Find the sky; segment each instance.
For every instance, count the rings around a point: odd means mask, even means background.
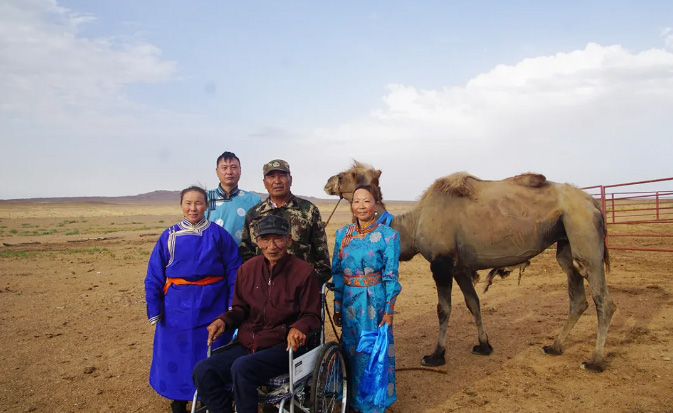
[[[216,186],[215,159],[224,151],[236,152],[242,163],[241,189],[263,192],[262,165],[271,159],[282,158],[291,164],[294,194],[327,198],[322,188],[330,176],[348,168],[354,159],[382,170],[381,187],[386,199],[416,200],[435,179],[461,170],[492,181],[528,171],[543,173],[549,180],[587,186],[673,177],[673,2],[668,0],[546,1],[319,1],[31,0],[0,0],[0,199],[43,197],[133,195],[159,190],[179,190],[194,184],[210,189]]]

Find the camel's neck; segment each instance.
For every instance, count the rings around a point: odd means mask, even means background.
[[[390,226],[398,232],[400,236],[400,245],[401,249],[400,256],[400,261],[407,261],[412,259],[418,252],[415,246],[415,231],[417,220],[414,210],[411,210],[393,218]],[[377,211],[380,217],[386,210],[385,205],[382,202]]]

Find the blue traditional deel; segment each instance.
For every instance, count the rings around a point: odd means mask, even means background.
[[[145,285],[148,320],[156,322],[152,361],[149,380],[151,385],[161,396],[174,400],[191,400],[195,389],[192,380],[192,371],[195,363],[206,357],[207,326],[220,314],[228,310],[230,304],[237,270],[241,263],[236,243],[226,230],[205,219],[194,225],[186,219],[164,231],[158,240],[149,259]],[[206,277],[221,280],[203,285],[197,284]],[[168,283],[169,279],[183,279],[187,284]],[[226,344],[227,338],[218,341]]]

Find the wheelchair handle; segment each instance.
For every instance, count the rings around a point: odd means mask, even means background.
[[[327,282],[323,284],[323,289],[327,289],[331,291],[334,291],[335,289],[335,284],[332,282]]]

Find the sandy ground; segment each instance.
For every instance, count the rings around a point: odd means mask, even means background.
[[[543,355],[541,347],[552,342],[565,320],[568,306],[565,277],[556,263],[552,252],[548,251],[535,258],[518,285],[516,275],[496,280],[487,293],[482,293],[484,282],[478,284],[486,329],[495,352],[487,358],[469,353],[476,340],[476,329],[458,288],[454,288],[452,316],[449,327],[446,365],[438,372],[404,369],[419,367],[422,355],[431,353],[437,338],[436,294],[428,263],[420,257],[400,266],[403,289],[396,308],[395,330],[398,371],[398,400],[391,412],[441,412],[460,411],[527,412],[550,411],[673,412],[673,278],[669,272],[673,262],[672,253],[613,251],[608,283],[617,308],[606,343],[607,370],[599,375],[581,370],[578,365],[590,356],[594,348],[596,321],[593,305],[578,323],[566,343],[565,355],[555,357]],[[10,246],[0,246],[0,341],[0,410],[11,412],[167,412],[169,403],[154,393],[147,381],[154,329],[146,321],[143,283],[149,254],[161,230],[181,218],[176,205],[46,204],[0,204],[0,242]],[[328,238],[333,242],[335,229],[351,220],[346,207],[341,205],[328,227]],[[673,223],[656,226],[658,231],[673,233]],[[391,205],[393,212],[402,212],[409,204]],[[325,219],[334,205],[320,205]],[[650,239],[640,245],[661,242]]]

